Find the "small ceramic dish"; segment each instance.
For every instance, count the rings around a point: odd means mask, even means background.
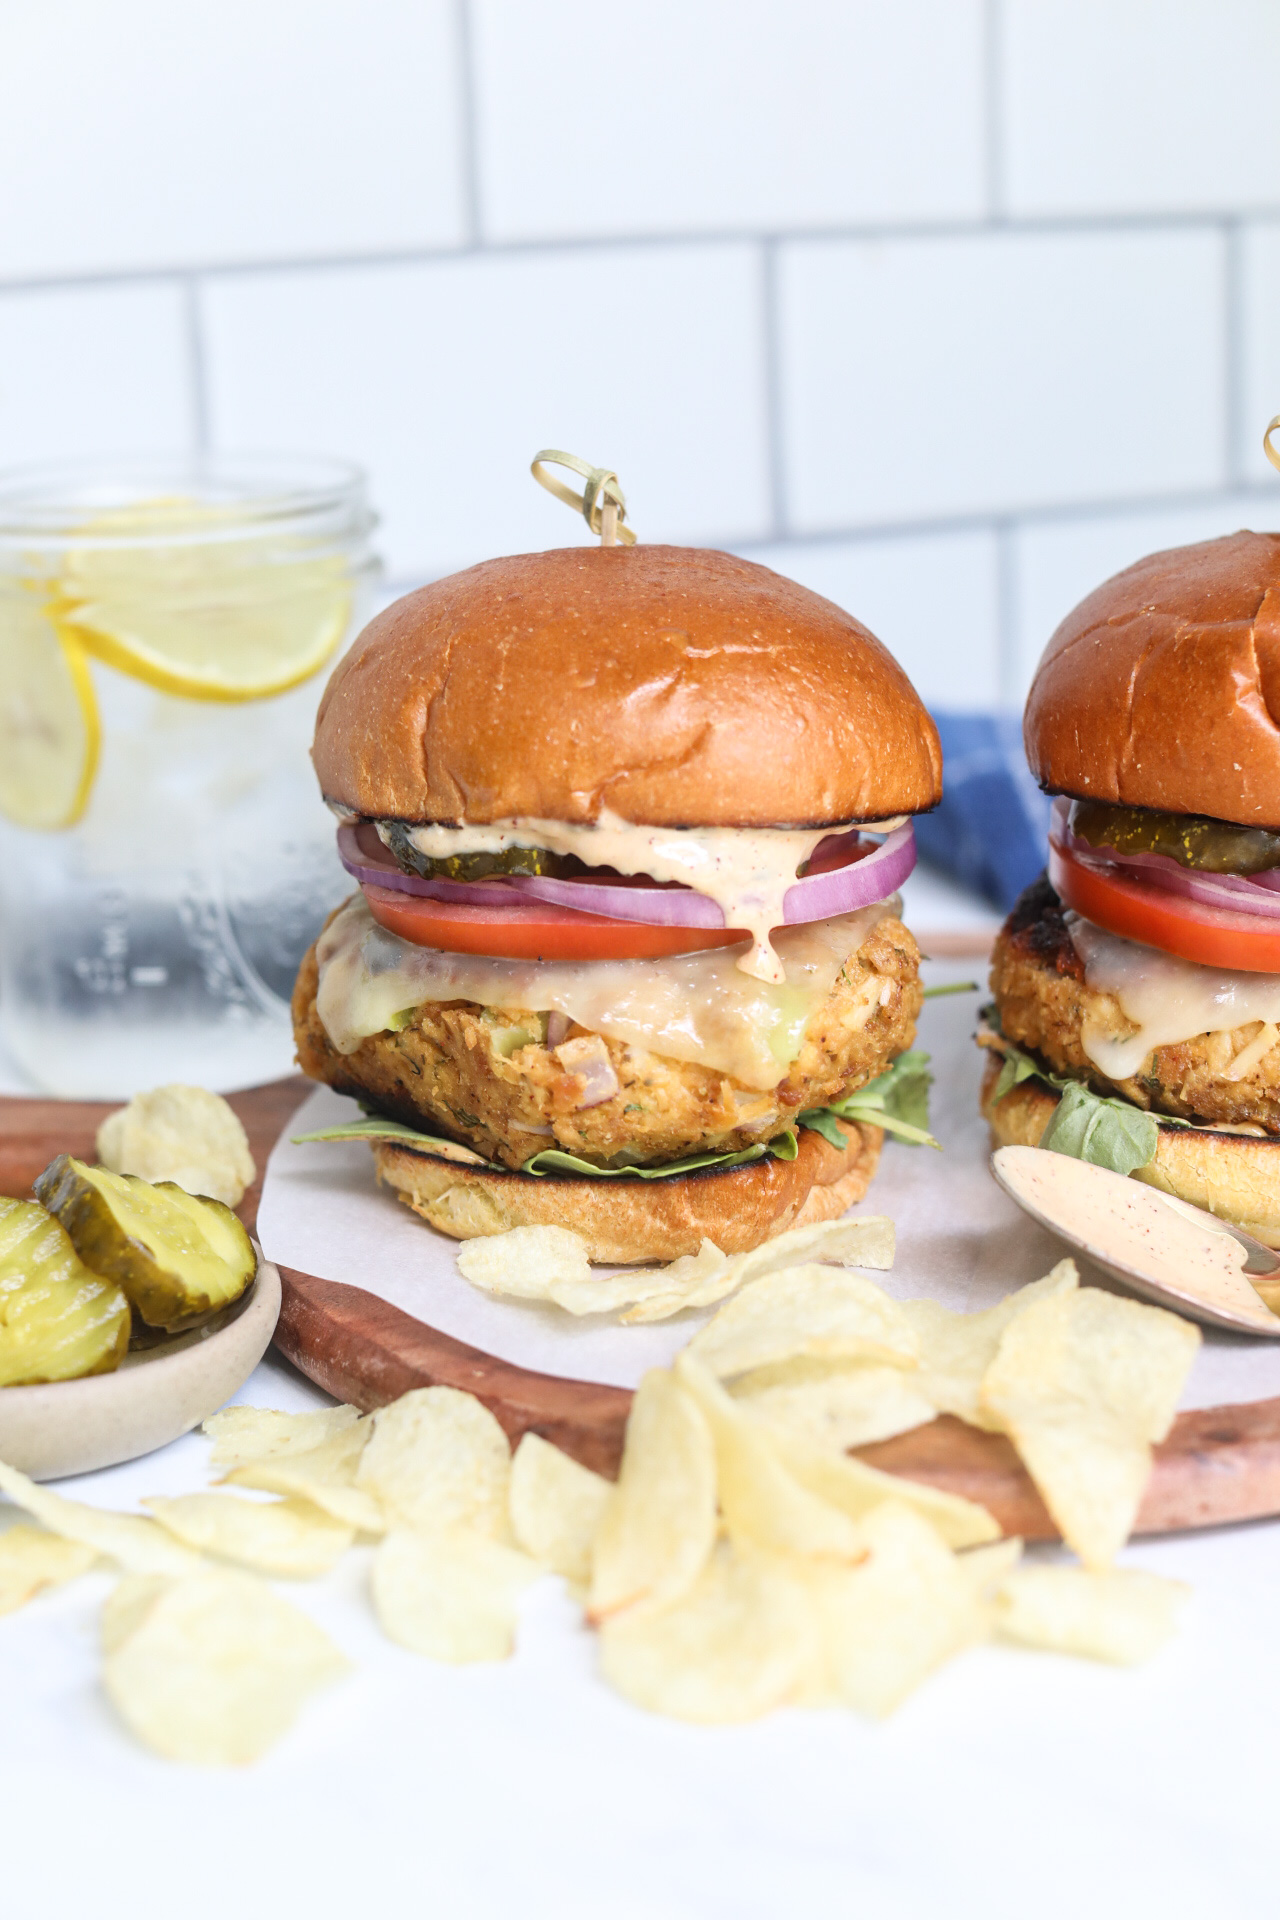
[[[226,1403],[258,1364],[271,1340],[281,1309],[281,1283],[277,1268],[259,1257],[259,1269],[252,1286],[227,1316],[210,1325],[128,1354],[118,1371],[75,1380],[0,1389],[0,1459],[39,1481],[83,1473],[142,1456],[185,1434]]]

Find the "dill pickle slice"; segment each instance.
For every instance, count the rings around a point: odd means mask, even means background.
[[[115,1174],[62,1154],[55,1159],[34,1184],[37,1197],[66,1230],[81,1260],[95,1273],[118,1284],[143,1323],[175,1333],[194,1327],[239,1298],[254,1278],[258,1262],[249,1236],[236,1216],[223,1203],[190,1195],[170,1181],[152,1184],[136,1176]]]
[[[91,1272],[80,1260],[64,1228],[38,1204],[0,1197],[0,1387],[57,1381],[115,1370],[127,1350],[131,1318],[129,1304],[121,1288]]]
[[[567,877],[583,874],[588,870],[576,856],[559,854],[537,847],[516,847],[497,852],[469,852],[443,858],[425,857],[413,843],[411,826],[402,821],[381,822],[384,843],[402,870],[420,877],[468,881],[509,875]]]
[[[1077,799],[1071,807],[1070,829],[1094,848],[1109,848],[1121,854],[1152,853],[1168,856],[1189,870],[1248,876],[1280,866],[1280,834],[1265,829],[1244,827],[1205,816],[1175,814]]]

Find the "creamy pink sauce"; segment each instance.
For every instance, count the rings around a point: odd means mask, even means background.
[[[1244,1247],[1225,1231],[1206,1223],[1199,1211],[1134,1179],[1061,1154],[1018,1146],[998,1149],[994,1160],[1006,1190],[1040,1220],[1104,1262],[1129,1271],[1174,1294],[1254,1323],[1259,1329],[1280,1334],[1280,1320],[1270,1312],[1242,1270],[1248,1256]]]

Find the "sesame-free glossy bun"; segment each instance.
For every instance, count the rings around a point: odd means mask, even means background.
[[[1280,829],[1280,534],[1243,533],[1150,555],[1098,587],[1057,627],[1039,664],[1024,713],[1024,739],[1030,767],[1043,787],[1073,796],[1173,812],[1201,814],[1249,826]]]
[[[822,825],[915,812],[936,804],[941,794],[941,756],[936,729],[902,669],[871,632],[838,606],[761,566],[714,551],[642,545],[567,549],[491,560],[403,597],[366,627],[332,675],[319,710],[313,758],[325,798],[369,817],[480,824],[517,815],[590,822],[606,807],[630,822],[666,826]]]

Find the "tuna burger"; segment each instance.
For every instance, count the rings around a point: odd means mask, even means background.
[[[941,797],[938,734],[903,671],[867,629],[833,604],[762,567],[718,552],[620,544],[495,559],[409,595],[375,618],[334,672],[320,707],[312,758],[356,889],[303,962],[293,1002],[298,1058],[305,1073],[361,1100],[369,1117],[344,1130],[373,1140],[380,1179],[433,1225],[460,1238],[545,1222],[576,1228],[602,1262],[676,1258],[709,1237],[726,1252],[746,1250],[791,1225],[833,1217],[866,1191],[886,1128],[924,1138],[904,1109],[921,1057],[893,1064],[912,1044],[921,997],[917,946],[900,921],[897,889],[915,862],[910,816]]]
[[[1031,770],[1054,795],[1047,873],[1022,895],[996,941],[991,979],[995,1002],[978,1039],[991,1050],[983,1086],[983,1107],[998,1143],[1043,1144],[1130,1173],[1280,1245],[1280,535],[1245,533],[1150,556],[1099,587],[1057,628],[1038,667],[1025,711],[1024,739]]]

